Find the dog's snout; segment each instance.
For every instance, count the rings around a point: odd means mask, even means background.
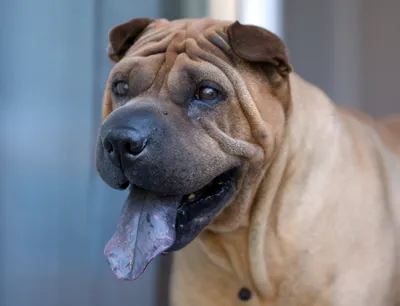
[[[114,165],[119,167],[123,166],[125,167],[130,165],[134,161],[135,157],[141,153],[146,145],[147,139],[137,131],[132,129],[122,128],[114,128],[105,136],[103,142],[103,146],[108,157]]]

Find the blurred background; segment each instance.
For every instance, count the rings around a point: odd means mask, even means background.
[[[81,306],[138,305],[143,306],[166,305],[170,257],[164,257],[152,263],[142,278],[134,282],[115,281],[103,257],[103,247],[114,231],[119,213],[126,196],[125,192],[113,191],[100,180],[95,171],[93,159],[95,138],[100,121],[101,102],[104,85],[112,64],[106,56],[107,36],[111,27],[135,17],[173,18],[210,16],[263,26],[278,34],[289,47],[292,64],[297,72],[326,91],[337,103],[357,108],[376,116],[400,112],[399,74],[400,62],[400,18],[400,1],[346,0],[148,0],[16,0],[10,1],[0,0],[0,179],[0,306]]]

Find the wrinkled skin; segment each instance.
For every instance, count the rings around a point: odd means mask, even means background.
[[[173,252],[174,260],[171,282],[171,302],[173,306],[242,305],[238,292],[242,286],[250,289],[249,305],[312,305],[391,306],[400,304],[400,281],[398,238],[400,230],[400,193],[397,187],[400,177],[400,118],[390,118],[379,121],[338,107],[321,91],[292,72],[285,46],[275,35],[261,28],[208,19],[167,21],[168,20],[133,19],[110,30],[108,55],[116,63],[110,74],[103,101],[103,121],[98,138],[96,161],[98,171],[103,180],[113,188],[130,190],[117,230],[105,248],[105,255],[115,275],[122,279],[137,279],[157,255]],[[198,94],[204,86],[220,93],[217,97]]]
[[[231,50],[231,44],[237,43],[236,51],[247,54],[241,40],[248,27],[239,24],[215,23],[211,21],[193,22],[189,20],[173,22],[139,19],[113,29],[110,33],[109,56],[117,62],[110,75],[104,99],[103,121],[98,138],[97,153],[97,168],[104,181],[114,188],[123,189],[130,185],[131,195],[127,201],[118,231],[106,248],[105,253],[112,268],[118,277],[126,279],[137,278],[153,258],[161,253],[179,250],[192,241],[207,226],[231,227],[229,223],[243,217],[242,212],[246,204],[249,190],[240,187],[260,178],[279,141],[281,135],[272,133],[259,118],[249,118],[253,109],[242,103],[240,95],[250,94],[235,91],[236,71],[231,67],[238,67],[250,76],[255,73],[258,77],[257,81],[270,81],[277,94],[287,89],[285,79],[290,69],[283,46],[278,38],[266,30],[255,28],[269,40],[277,44],[277,55],[257,58],[257,54],[248,53],[250,61],[265,61],[265,66],[252,66]],[[214,198],[208,198],[195,205],[186,206],[180,205],[183,197],[195,193],[230,171],[235,173],[218,183],[223,187]],[[283,129],[284,106],[272,96],[267,106],[277,120],[271,129]],[[218,98],[211,101],[196,98],[196,92],[203,87],[210,87],[218,91]],[[122,81],[128,90],[122,97],[115,93],[115,84]],[[168,197],[174,197],[175,201],[168,210],[163,210],[161,205],[155,205],[154,201],[169,202]],[[146,222],[145,214],[162,219],[163,223]],[[135,199],[135,193],[148,193],[145,197]],[[137,150],[136,154],[127,155],[126,150]],[[221,225],[216,219],[221,212]],[[242,202],[240,207],[234,204],[237,200]]]

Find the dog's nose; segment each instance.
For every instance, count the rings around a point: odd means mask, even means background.
[[[132,129],[122,128],[114,128],[107,134],[103,141],[103,146],[109,159],[110,159],[113,164],[119,167],[128,167],[143,150],[146,144],[147,139],[141,135],[138,131]]]

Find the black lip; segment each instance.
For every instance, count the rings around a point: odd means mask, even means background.
[[[196,205],[205,200],[212,197],[216,198],[221,196],[221,192],[222,192],[227,188],[225,188],[235,177],[236,171],[236,167],[223,173],[214,179],[208,184],[204,187],[200,189],[195,192],[188,194],[182,197],[181,203],[179,209],[186,207],[196,206]],[[190,199],[190,195],[194,195],[194,200]]]
[[[130,183],[131,182],[128,181],[118,184],[118,187],[122,190],[124,190],[128,188],[130,184]]]
[[[175,227],[176,237],[174,245],[169,248],[166,253],[173,252],[183,248],[197,236],[203,228],[207,226],[222,209],[233,197],[236,191],[236,184],[238,168],[233,168],[216,177],[211,183],[192,194],[196,194],[196,200],[191,201],[188,199],[188,195],[183,196],[178,209]]]

